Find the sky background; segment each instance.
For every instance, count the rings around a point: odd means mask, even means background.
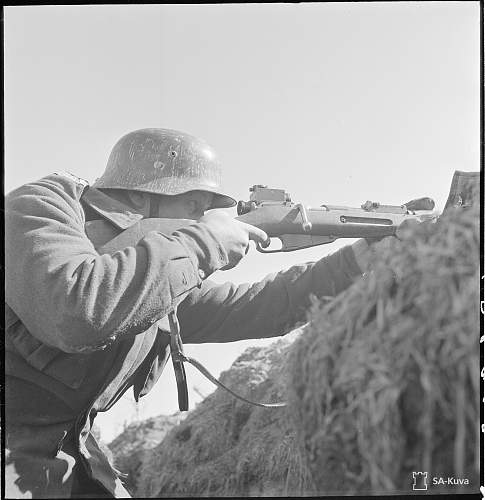
[[[314,207],[325,203],[359,207],[366,199],[395,205],[423,195],[435,198],[438,210],[444,207],[454,170],[479,171],[479,2],[415,2],[189,5],[47,6],[5,7],[5,191],[58,170],[67,170],[91,182],[103,172],[111,148],[122,135],[135,129],[153,127],[173,128],[204,138],[218,151],[223,163],[225,189],[233,198],[248,200],[248,187],[258,183],[287,190],[295,201]],[[104,439],[110,440],[132,419],[177,412],[177,394],[171,362],[153,391],[135,407],[130,391],[114,408],[97,419]],[[326,246],[279,255],[261,255],[253,249],[236,269],[212,275],[216,281],[252,282],[297,263],[315,260],[355,240],[341,241]],[[220,345],[186,346],[187,354],[198,359],[218,375],[249,345],[267,345],[271,339]],[[202,398],[194,389],[209,395],[214,386],[187,365],[191,407]]]

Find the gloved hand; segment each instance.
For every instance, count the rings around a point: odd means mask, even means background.
[[[228,257],[229,263],[221,269],[224,270],[234,268],[247,252],[249,248],[249,241],[251,240],[264,244],[268,239],[267,234],[262,230],[256,227],[236,220],[223,211],[214,211],[207,213],[196,222],[206,224],[216,238],[224,248]]]

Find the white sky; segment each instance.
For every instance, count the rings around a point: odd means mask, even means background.
[[[71,6],[5,7],[5,191],[55,171],[68,170],[92,182],[102,173],[111,148],[119,137],[132,130],[148,127],[175,128],[206,139],[223,159],[226,191],[237,199],[248,199],[248,187],[256,183],[287,189],[294,200],[312,206],[324,203],[357,206],[368,199],[396,205],[420,196],[432,196],[442,209],[454,170],[479,171],[479,2],[433,2],[258,4]],[[216,280],[255,281],[270,273],[303,261],[314,260],[342,246],[341,242],[324,247],[276,256],[263,256],[254,251],[234,270],[214,275]],[[177,411],[177,394],[170,364],[156,387],[139,405],[139,418]],[[186,351],[210,367],[216,375],[229,366],[244,347],[259,343],[253,341],[224,345],[187,346]],[[134,414],[131,393],[99,420],[104,438],[111,439]],[[214,387],[188,365],[189,384],[208,394]],[[201,398],[191,389],[191,406]]]

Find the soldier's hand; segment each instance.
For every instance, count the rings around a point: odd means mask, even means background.
[[[397,228],[395,237],[396,237],[401,240],[405,239],[408,234],[412,233],[416,226],[416,225],[421,223],[416,220],[411,219],[405,221]]]
[[[224,248],[229,258],[229,263],[221,270],[226,270],[234,267],[248,251],[250,240],[264,244],[268,239],[267,234],[262,230],[256,227],[236,220],[223,211],[214,211],[208,213],[199,219],[198,222],[206,224]]]

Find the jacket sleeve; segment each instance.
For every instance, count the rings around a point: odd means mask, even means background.
[[[118,338],[143,332],[164,316],[193,289],[201,285],[201,276],[207,275],[227,264],[227,255],[205,224],[195,224],[168,236],[158,232],[151,232],[134,247],[128,247],[111,255],[99,255],[84,232],[84,214],[79,200],[85,185],[65,180],[62,176],[52,175],[34,183],[25,185],[10,193],[6,198],[5,234],[6,238],[5,255],[6,301],[31,333],[42,342],[67,352],[87,352],[105,347]]]
[[[352,248],[347,246],[315,263],[310,263],[294,266],[287,270],[269,275],[258,283],[236,285],[229,283],[219,285],[209,281],[204,282],[201,288],[194,291],[179,305],[178,314],[183,340],[188,343],[222,342],[271,337],[283,335],[294,328],[295,324],[305,320],[307,310],[310,305],[310,295],[334,297],[350,285],[362,272],[356,262]]]

